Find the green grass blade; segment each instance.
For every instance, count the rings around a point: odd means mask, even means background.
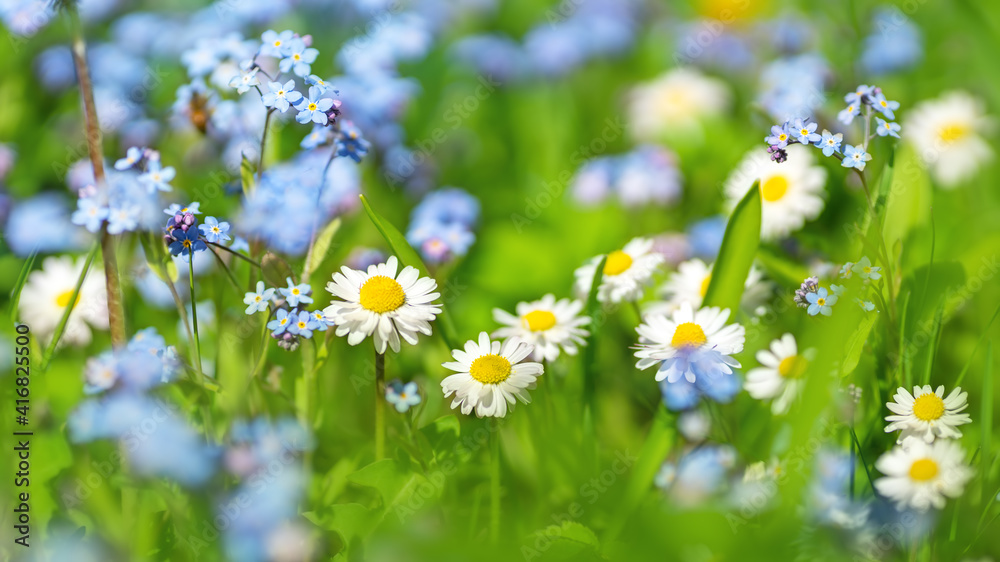
[[[28,256],[22,267],[10,296],[9,316],[13,322],[16,317],[20,295],[26,282],[38,254],[37,249]]]
[[[241,181],[243,192],[246,197],[251,197],[254,195],[256,187],[256,181],[254,173],[254,167],[244,154],[241,161],[240,170]]]
[[[417,253],[406,240],[402,233],[375,211],[364,195],[360,195],[360,199],[369,218],[385,240],[392,252],[403,265],[415,267],[420,271],[421,275],[430,277],[430,272]],[[449,349],[458,349],[458,340],[452,320],[447,311],[442,306],[442,310],[436,319],[438,330]]]
[[[993,389],[992,373],[993,369],[993,351],[992,340],[987,344],[986,359],[983,375],[981,412],[979,422],[982,428],[981,439],[980,472],[980,478],[983,496],[983,505],[990,505],[994,499],[988,496],[988,480],[993,458],[991,450],[992,439]]]
[[[966,363],[955,382],[955,386],[960,386],[971,365],[971,363],[981,345],[982,345],[987,338],[990,329],[1000,313],[1000,306],[998,306],[986,327],[981,334],[980,338],[966,362]]]
[[[47,369],[53,353],[64,332],[69,316],[74,308],[80,293],[83,284],[100,246],[96,241],[87,257],[86,261],[75,286],[69,301],[70,305],[66,307],[49,343],[43,354],[40,369],[43,373]]]
[[[606,255],[601,258],[592,280],[591,288],[586,303],[586,313],[590,319],[589,334],[585,347],[581,355],[583,360],[584,376],[584,390],[585,404],[592,410],[596,379],[597,366],[595,361],[596,355],[597,331],[599,327],[598,322],[598,316],[601,311],[598,295],[599,287],[603,280],[603,272],[607,259]]]
[[[931,341],[928,343],[927,352],[926,364],[923,377],[921,384],[926,385],[930,383],[931,374],[938,345],[940,340],[945,301],[943,298],[935,314],[931,332]]]
[[[704,305],[727,308],[735,315],[739,307],[745,283],[759,246],[761,226],[761,202],[760,181],[756,180],[743,198],[736,206],[730,218],[725,231],[718,258],[713,268],[711,279],[704,298]]]

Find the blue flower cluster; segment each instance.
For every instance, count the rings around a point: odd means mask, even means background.
[[[325,332],[331,324],[320,310],[310,311],[305,309],[305,305],[313,303],[310,284],[296,284],[290,277],[286,279],[287,287],[279,288],[265,288],[264,281],[258,281],[255,291],[245,293],[244,304],[248,305],[244,313],[248,315],[267,311],[269,317],[273,313],[275,318],[267,323],[267,327],[271,332],[271,337],[277,341],[279,346],[289,351],[297,349],[301,338],[310,339],[315,331]],[[271,309],[272,302],[276,306]]]
[[[652,145],[643,145],[630,152],[622,155],[598,157],[586,162],[574,176],[571,186],[571,194],[576,201],[587,206],[598,204],[615,195],[624,207],[636,208],[652,204],[667,205],[676,201],[681,195],[681,176],[677,157],[668,149]]]
[[[738,372],[733,371],[732,375],[699,375],[693,383],[682,377],[671,384],[666,378],[659,382],[663,402],[667,408],[674,411],[689,410],[696,407],[703,398],[724,404],[730,402],[742,388],[742,380]]]
[[[195,202],[185,207],[175,204],[165,209],[164,213],[170,216],[164,228],[164,241],[173,256],[187,256],[199,251],[208,250],[208,244],[220,244],[232,239],[228,234],[231,225],[227,222],[221,222],[213,216],[206,217],[205,223],[199,225],[195,215],[200,214],[199,203]]]
[[[847,94],[844,99],[849,105],[838,114],[838,120],[845,125],[850,125],[856,116],[860,116],[864,107],[865,136],[863,142],[856,145],[843,144],[843,134],[824,129],[820,135],[817,131],[817,124],[806,118],[796,118],[771,127],[770,135],[766,136],[764,140],[769,145],[767,150],[772,160],[779,163],[783,162],[788,158],[786,149],[789,144],[799,143],[813,146],[821,150],[824,156],[836,156],[841,162],[842,167],[852,168],[863,171],[867,163],[873,158],[867,151],[867,147],[874,136],[891,136],[899,139],[900,125],[885,119],[895,119],[894,111],[900,107],[899,102],[887,99],[880,88],[876,86],[860,85],[855,91]],[[872,117],[875,117],[876,131],[871,131]],[[875,116],[875,112],[886,118]]]
[[[824,94],[825,86],[831,75],[829,64],[822,55],[815,53],[806,53],[778,59],[768,64],[761,73],[758,99],[757,100],[772,117],[781,121],[787,121],[800,116],[812,116],[817,108],[821,107],[826,99]]]
[[[71,188],[75,188],[78,194],[77,209],[71,216],[72,223],[83,227],[90,232],[96,233],[105,226],[110,235],[150,228],[159,206],[158,192],[173,191],[169,182],[175,177],[175,168],[162,166],[158,152],[149,148],[130,147],[125,157],[116,161],[113,170],[106,169],[106,190],[99,189],[95,184],[92,165],[88,162],[82,162],[70,169],[67,178]]]
[[[406,235],[408,242],[418,250],[426,262],[432,264],[439,264],[464,255],[475,240],[473,229],[478,221],[480,210],[480,203],[476,198],[460,188],[446,187],[430,193],[414,208],[410,218],[410,225]]]
[[[188,486],[202,486],[216,471],[220,452],[217,447],[207,444],[202,436],[184,420],[172,405],[146,393],[152,389],[175,379],[180,365],[174,348],[166,345],[164,339],[151,327],[137,333],[122,351],[104,353],[89,361],[84,373],[86,393],[99,395],[81,403],[69,417],[68,426],[72,442],[83,443],[101,439],[120,440],[130,468],[138,474],[150,477],[166,477]]]
[[[405,413],[412,407],[421,403],[422,399],[416,382],[412,381],[405,383],[405,384],[398,380],[394,380],[386,386],[385,393],[386,401],[393,405],[399,413]]]

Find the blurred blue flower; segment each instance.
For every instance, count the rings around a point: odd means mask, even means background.
[[[4,232],[6,237],[5,242],[14,254],[23,257],[37,250],[42,253],[53,253],[84,248],[88,239],[86,234],[73,224],[67,202],[56,193],[44,193],[30,199],[14,201],[11,207]]]
[[[84,197],[78,199],[78,209],[72,214],[71,219],[72,223],[82,226],[92,233],[96,233],[100,230],[104,220],[108,218],[108,209],[98,203],[95,197]]]
[[[411,407],[417,405],[422,401],[417,384],[413,380],[404,384],[397,380],[386,386],[386,400],[393,405],[398,412],[403,413],[407,412]]]
[[[842,167],[855,168],[860,171],[864,170],[866,163],[872,159],[872,156],[868,153],[860,146],[845,145],[843,153],[844,157],[841,163]]]
[[[871,103],[875,110],[881,113],[891,120],[895,119],[894,110],[899,109],[900,103],[896,101],[887,100],[885,96],[880,90],[872,96],[872,101]]]
[[[108,233],[117,235],[127,231],[134,231],[138,226],[141,213],[141,207],[134,205],[121,205],[123,206],[111,207],[108,211]]]
[[[366,155],[370,147],[370,143],[361,136],[361,131],[350,121],[345,120],[341,124],[339,133],[336,137],[336,145],[337,155],[341,157],[349,157],[356,162],[360,162],[363,156]]]
[[[294,38],[294,33],[290,30],[286,30],[280,33],[270,29],[261,34],[261,43],[260,54],[280,59],[290,54],[289,43]]]
[[[876,117],[876,121],[878,124],[876,132],[879,136],[892,136],[896,138],[901,138],[898,133],[901,129],[901,127],[898,123],[892,122],[888,122],[882,118]]]
[[[696,222],[688,226],[687,231],[689,245],[693,256],[710,262],[715,260],[721,247],[722,239],[724,235],[727,222],[726,216],[717,215]]]
[[[268,92],[263,95],[261,99],[265,107],[273,107],[279,110],[283,113],[288,110],[291,104],[297,104],[303,97],[301,93],[295,91],[295,84],[294,80],[289,80],[283,84],[271,81],[267,84]]]
[[[114,165],[115,169],[121,171],[126,170],[132,167],[142,160],[144,151],[144,149],[139,147],[134,146],[127,149],[125,157],[116,161]]]
[[[327,331],[328,327],[333,324],[327,319],[322,310],[317,310],[310,313],[316,325],[313,329],[317,331]]]
[[[738,394],[742,387],[741,377],[734,370],[733,374],[718,374],[710,376],[703,376],[699,375],[694,383],[688,382],[684,377],[673,383],[669,383],[666,378],[659,382],[663,401],[667,408],[674,411],[688,410],[693,408],[699,404],[702,398],[708,399],[720,403],[729,403]]]
[[[917,64],[923,56],[923,39],[919,28],[898,8],[893,6],[877,10],[874,17],[872,33],[865,38],[864,51],[861,56],[861,65],[868,74],[883,74],[908,69]]]
[[[459,223],[471,228],[478,222],[480,211],[480,205],[479,200],[461,188],[453,187],[444,187],[426,195],[423,199],[413,210],[411,214],[411,223],[421,223],[427,221],[435,221],[439,223]]]
[[[148,163],[146,171],[138,177],[138,181],[146,186],[149,192],[151,193],[157,190],[162,191],[171,191],[172,187],[168,184],[175,176],[175,169],[171,167],[162,168],[159,159],[150,159]]]

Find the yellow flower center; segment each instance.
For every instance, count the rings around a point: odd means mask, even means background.
[[[826,299],[821,297],[819,299],[818,297],[816,304],[822,307],[823,306],[826,304]]]
[[[294,287],[291,291],[292,294],[295,295],[299,295],[300,293],[299,289],[295,288]]]
[[[288,319],[287,317],[282,319],[279,322],[280,325],[284,325],[288,323]]]
[[[552,312],[545,310],[535,310],[525,314],[522,318],[522,322],[530,330],[534,332],[545,331],[553,327],[556,323],[556,317]]]
[[[939,470],[938,464],[933,460],[929,458],[923,458],[914,462],[911,466],[909,471],[909,475],[912,480],[922,482],[928,481],[932,479],[938,474]]]
[[[189,248],[193,245],[192,244],[190,240],[185,239],[184,241],[183,239],[182,245],[187,248]]]
[[[405,392],[401,392],[399,396],[400,399],[406,399],[407,395]]]
[[[316,103],[309,103],[308,105],[308,109],[311,111],[315,111],[317,108],[318,107]]]
[[[688,347],[699,347],[707,342],[706,336],[703,330],[698,324],[691,322],[687,322],[678,325],[671,340],[671,346],[675,348]]]
[[[58,295],[55,300],[56,304],[59,308],[64,308],[69,305],[73,295],[74,290],[70,289]],[[75,307],[79,302],[81,296],[78,295],[76,300],[73,305]]]
[[[794,379],[802,377],[806,369],[808,362],[806,359],[798,355],[792,355],[784,359],[779,363],[778,372],[781,377]]]
[[[805,136],[809,134],[809,130],[805,128],[801,128],[803,129],[800,129],[800,135]]]
[[[361,287],[360,292],[360,305],[370,311],[381,314],[396,310],[405,303],[406,296],[400,284],[395,280],[385,276],[380,275],[369,278]]]
[[[934,393],[927,393],[916,398],[913,407],[914,416],[923,421],[931,421],[936,420],[943,416],[945,409],[945,405],[941,397]]]
[[[705,276],[701,283],[700,288],[700,292],[701,298],[705,296],[711,280],[711,273]]]
[[[294,60],[298,61],[302,57],[298,54],[294,54],[293,56]]]
[[[276,47],[280,47],[282,43],[282,41],[280,40],[275,40],[273,44]]]
[[[786,141],[788,137],[788,135],[784,133],[782,133],[778,136],[780,142],[781,141]]]
[[[256,295],[254,300],[256,301],[254,302],[259,302],[262,300],[262,296],[260,295]]]
[[[279,97],[283,97],[285,95],[285,91],[283,90],[279,90],[276,95]]]
[[[306,327],[306,323],[301,321],[297,323],[297,327],[300,329],[304,329]]]
[[[883,107],[887,107],[887,102],[884,100],[882,100],[878,103]]]
[[[603,271],[604,275],[608,275],[613,276],[621,274],[629,269],[633,262],[632,257],[628,254],[620,250],[616,250],[608,254],[606,262]]]
[[[762,188],[762,195],[763,199],[769,202],[774,202],[780,200],[785,194],[789,186],[787,179],[781,175],[777,175],[767,179]]]
[[[939,134],[941,141],[948,143],[954,142],[960,140],[965,137],[970,133],[970,128],[963,124],[950,124],[940,129]]]
[[[511,373],[511,363],[505,358],[498,355],[489,354],[481,356],[473,361],[470,368],[470,375],[478,381],[484,384],[497,384],[507,379]]]

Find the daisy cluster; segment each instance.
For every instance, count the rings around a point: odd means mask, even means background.
[[[407,241],[419,252],[426,263],[437,265],[465,255],[475,240],[474,229],[479,219],[480,211],[480,203],[476,198],[460,188],[446,187],[427,194],[411,213],[410,224],[406,234]]]
[[[888,100],[878,86],[860,85],[855,91],[847,94],[844,99],[849,105],[838,114],[838,120],[845,125],[849,125],[864,111],[864,134],[863,141],[855,145],[843,144],[843,134],[823,129],[822,134],[817,131],[818,124],[806,118],[796,118],[771,127],[771,134],[764,139],[768,146],[767,152],[773,162],[782,163],[788,159],[787,146],[794,144],[811,145],[821,150],[824,156],[835,156],[840,160],[843,167],[852,168],[863,171],[867,163],[873,158],[867,151],[867,147],[874,136],[891,136],[899,139],[900,124],[890,121],[895,119],[894,111],[899,109],[899,102]],[[871,131],[873,115],[875,119],[876,130]]]
[[[196,215],[201,214],[198,201],[183,207],[178,204],[173,204],[162,212],[170,217],[163,229],[163,239],[172,256],[189,256],[192,261],[194,252],[209,250],[209,244],[220,245],[232,239],[229,235],[230,224],[224,221],[220,222],[216,217],[208,216],[203,224],[199,224]]]

